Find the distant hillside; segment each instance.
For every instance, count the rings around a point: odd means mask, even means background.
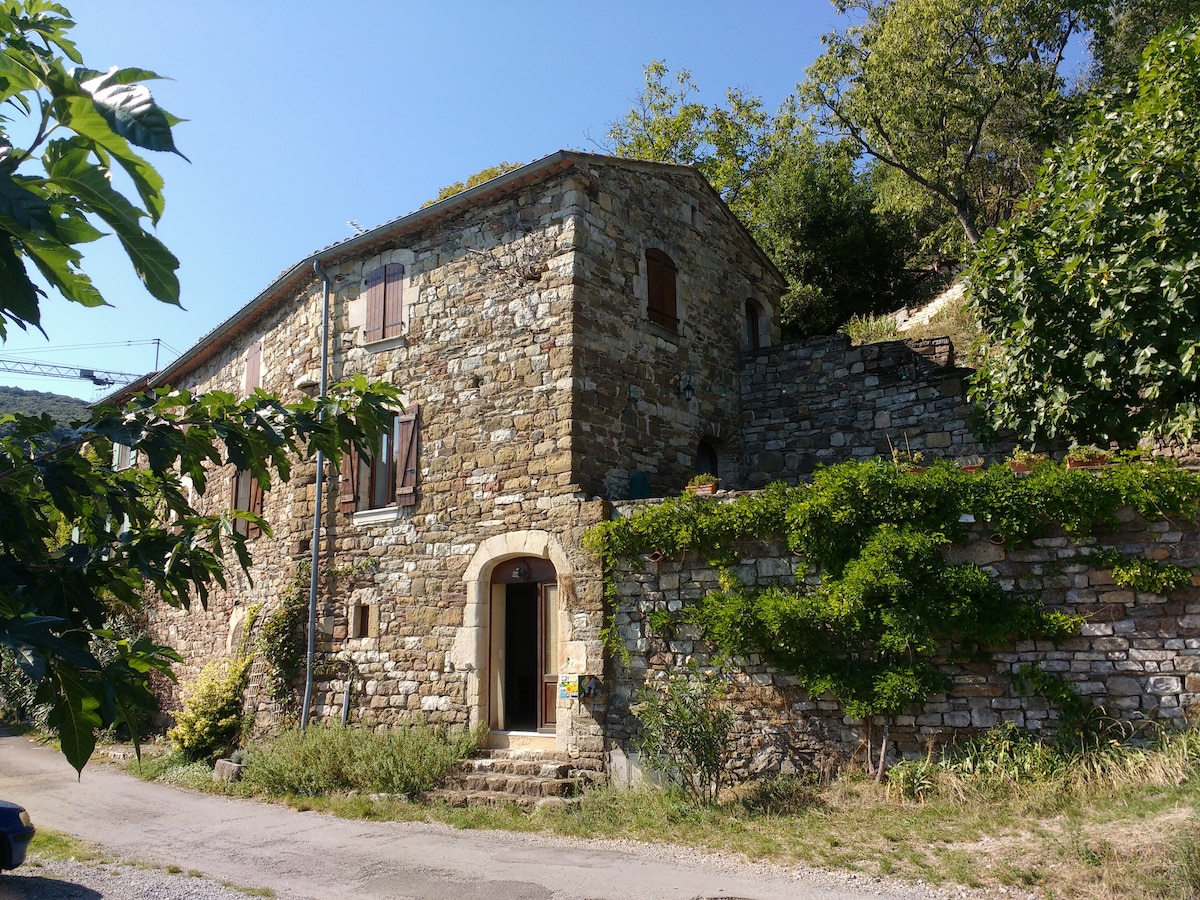
[[[31,415],[47,413],[60,425],[68,425],[71,421],[87,417],[87,402],[72,396],[6,386],[0,386],[0,413],[21,413]]]

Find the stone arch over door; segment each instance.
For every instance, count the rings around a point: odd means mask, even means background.
[[[464,574],[466,601],[463,624],[454,642],[450,661],[458,670],[467,672],[467,701],[472,726],[482,722],[494,727],[497,710],[493,709],[496,673],[492,671],[492,596],[494,577],[500,565],[526,557],[546,561],[553,567],[558,584],[568,583],[572,571],[565,551],[558,537],[546,531],[528,530],[494,536],[482,542],[470,561]],[[558,632],[560,658],[568,639],[568,616],[562,615]],[[560,720],[557,727],[560,735],[569,724]],[[559,602],[564,603],[568,599],[560,593]]]

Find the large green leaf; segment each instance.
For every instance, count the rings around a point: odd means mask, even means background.
[[[145,70],[120,70],[115,67],[107,73],[79,82],[80,87],[91,99],[112,130],[136,145],[148,149],[176,153],[183,156],[174,145],[171,123],[166,114],[154,101],[151,92],[145,85],[127,79],[140,74]]]
[[[51,709],[47,721],[59,738],[62,751],[75,770],[81,773],[95,747],[95,729],[101,727],[102,721],[97,711],[100,704],[74,667],[60,663],[54,666],[53,675],[44,683],[52,685]]]
[[[42,231],[55,234],[55,221],[46,197],[29,189],[37,184],[27,179],[19,180],[0,172],[0,217],[10,220],[21,229],[31,231]]]
[[[132,151],[127,140],[112,130],[108,121],[93,102],[84,96],[72,96],[61,99],[57,107],[60,121],[111,155],[130,177],[153,222],[158,223],[164,209],[163,182],[161,174],[145,160]]]
[[[87,307],[108,305],[87,275],[75,267],[81,259],[81,254],[72,247],[52,239],[31,235],[24,240],[23,249],[47,280],[68,299]]]
[[[11,239],[7,234],[0,234],[0,312],[16,321],[23,328],[26,323],[40,328],[39,298],[41,293],[29,278],[24,265],[13,250]],[[0,318],[0,338],[6,337],[7,332]]]
[[[178,260],[163,244],[144,230],[140,224],[141,212],[113,187],[100,167],[88,161],[86,154],[77,147],[73,147],[54,159],[48,150],[46,156],[51,182],[80,199],[83,204],[107,223],[116,233],[140,278],[154,297],[164,302],[179,305],[179,283],[176,274]]]

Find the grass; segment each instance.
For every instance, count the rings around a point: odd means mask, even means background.
[[[973,368],[978,368],[982,351],[980,329],[964,302],[949,303],[927,322],[901,332],[897,327],[895,320],[888,315],[854,317],[840,329],[855,344],[862,344],[907,339],[920,339],[947,336],[951,339],[955,350],[955,358],[958,365]]]
[[[1200,896],[1200,730],[1172,734],[1155,743],[1103,744],[1086,752],[1062,753],[1050,750],[1018,733],[1001,730],[963,746],[943,758],[901,763],[884,785],[849,772],[823,785],[814,778],[791,776],[754,782],[727,793],[720,805],[698,806],[677,794],[656,790],[592,789],[573,805],[526,813],[511,805],[462,809],[407,801],[399,792],[331,791],[270,793],[249,783],[220,784],[192,775],[192,765],[174,756],[143,762],[140,773],[225,794],[267,796],[298,809],[321,811],[351,819],[441,822],[460,829],[489,829],[676,844],[788,864],[799,864],[946,885],[1016,889],[1055,900],[1157,897],[1172,900]],[[300,754],[286,769],[310,758]]]

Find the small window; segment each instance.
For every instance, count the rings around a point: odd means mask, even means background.
[[[130,446],[114,442],[113,447],[112,467],[115,472],[133,467],[136,463],[136,453]]]
[[[676,332],[678,328],[676,291],[677,269],[671,258],[661,251],[653,248],[646,251],[647,277],[648,317],[651,322]]]
[[[415,505],[419,445],[417,423],[418,410],[414,404],[406,415],[394,415],[389,428],[379,440],[376,451],[369,459],[352,452],[343,457],[339,497],[340,505],[343,512]]]
[[[695,473],[719,476],[718,454],[715,448],[707,441],[701,441],[697,446],[695,465]]]
[[[231,477],[231,510],[242,511],[261,516],[263,511],[263,492],[262,488],[249,470],[240,470]],[[235,519],[233,525],[235,532],[249,538],[257,537],[262,531],[258,525],[243,519]]]
[[[351,626],[351,637],[356,638],[367,637],[371,635],[371,606],[368,604],[356,604],[352,607]]]
[[[403,317],[403,288],[404,266],[400,264],[388,264],[377,268],[366,277],[367,305],[366,327],[364,333],[364,341],[368,343],[402,335],[404,330]]]
[[[762,330],[763,318],[758,304],[753,299],[748,299],[745,304],[745,342],[747,349],[752,351],[761,349],[763,345]]]

